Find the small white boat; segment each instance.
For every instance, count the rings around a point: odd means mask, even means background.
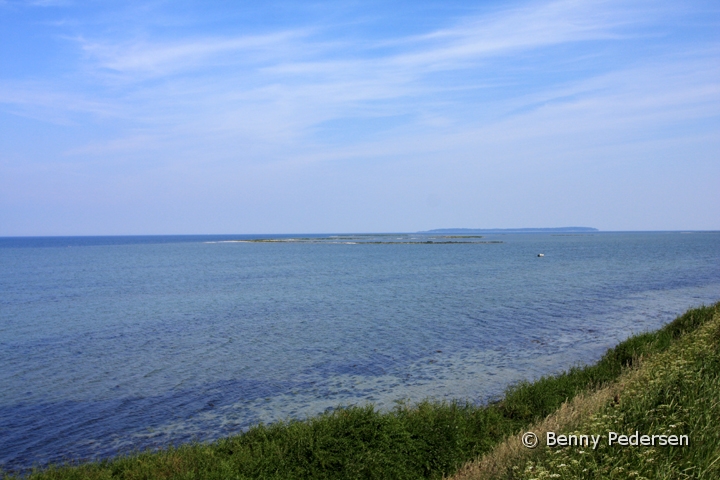
[[[540,257],[544,257],[544,254],[542,253],[540,253],[536,256]]]

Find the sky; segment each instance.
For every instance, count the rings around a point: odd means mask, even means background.
[[[41,235],[230,234],[364,232],[404,232],[443,228],[499,228],[589,226],[605,230],[720,230],[720,3],[713,1],[560,0],[542,1],[228,1],[0,0],[0,236]]]

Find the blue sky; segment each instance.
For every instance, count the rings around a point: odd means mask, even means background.
[[[259,2],[0,0],[0,235],[41,235],[353,232],[411,231],[452,227],[483,228],[592,226],[605,230],[720,229],[720,4],[714,1],[407,1]]]

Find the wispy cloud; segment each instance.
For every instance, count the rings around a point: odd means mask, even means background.
[[[231,37],[144,41],[123,40],[118,42],[78,38],[80,45],[97,67],[132,74],[169,74],[200,69],[219,64],[252,65],[266,73],[282,75],[307,75],[324,76],[342,73],[346,76],[385,72],[397,74],[399,69],[416,75],[437,69],[465,68],[484,58],[567,43],[595,40],[622,39],[626,34],[624,28],[649,21],[648,12],[643,15],[628,15],[629,8],[618,2],[586,2],[564,0],[548,3],[543,3],[466,19],[454,25],[425,34],[390,40],[380,38],[371,41],[332,43],[322,38],[322,28],[283,31],[262,35],[246,35]],[[382,54],[381,47],[396,46]],[[331,55],[332,61],[323,58]]]
[[[100,98],[67,88],[63,88],[51,82],[34,80],[30,81],[0,81],[0,104],[5,104],[12,113],[43,121],[67,125],[86,121],[88,115],[95,117],[118,117],[124,109],[113,100]]]
[[[183,40],[172,42],[140,42],[136,41],[119,43],[93,42],[82,39],[78,39],[82,49],[99,68],[130,74],[151,75],[165,75],[202,68],[214,64],[227,62],[221,57],[228,56],[241,57],[244,63],[253,60],[266,62],[283,54],[287,55],[287,51],[306,34],[298,31],[290,31],[264,35],[244,36],[229,38],[203,38],[195,40]]]
[[[189,82],[176,74],[202,72],[195,84],[210,83],[221,88],[211,88],[217,94],[261,98],[264,92],[270,96],[299,96],[310,100],[324,97],[350,103],[412,96],[450,87],[424,78],[435,71],[474,68],[489,57],[506,56],[554,45],[587,41],[621,39],[626,33],[623,29],[634,23],[647,21],[648,15],[626,16],[628,8],[614,2],[559,1],[468,19],[458,24],[423,35],[408,38],[403,48],[382,54],[373,54],[372,43],[343,52],[333,51],[332,60],[320,58],[333,48],[306,29],[233,37],[145,41],[124,40],[116,42],[78,38],[78,43],[93,66],[101,71],[109,70],[127,75],[141,82],[149,76],[160,77],[166,82],[156,93],[169,86],[169,95],[182,95],[182,89],[192,92]],[[214,71],[214,67],[225,67]]]

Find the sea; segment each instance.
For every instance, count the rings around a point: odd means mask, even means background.
[[[342,407],[371,404],[382,411],[424,400],[486,402],[499,398],[510,385],[597,361],[606,350],[631,335],[659,328],[690,308],[720,302],[720,232],[597,232],[577,234],[422,235],[418,234],[349,235],[258,235],[0,238],[0,470],[21,472],[34,466],[99,459],[193,441],[204,442],[243,432],[255,424],[301,419]]]

